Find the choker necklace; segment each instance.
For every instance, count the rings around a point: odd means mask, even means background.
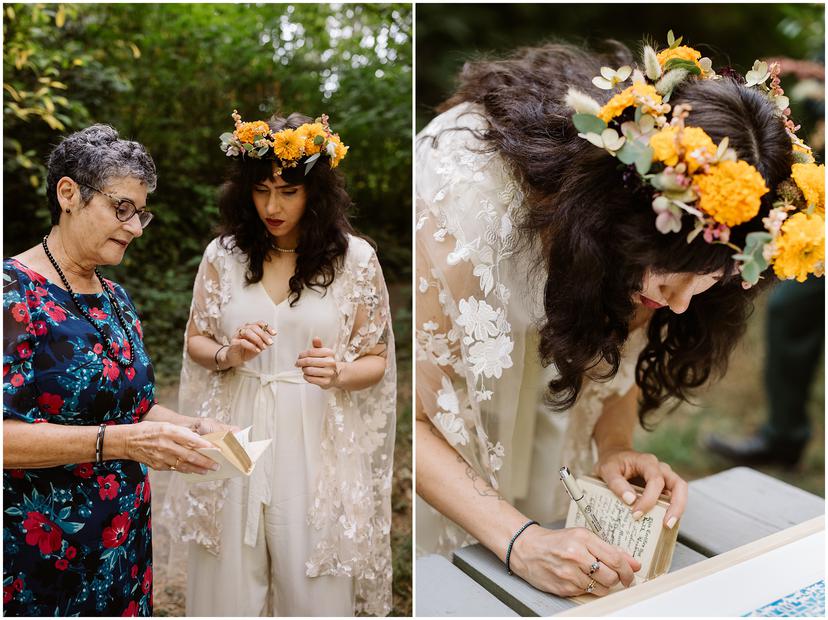
[[[133,366],[135,351],[130,331],[127,326],[113,292],[103,279],[96,266],[94,271],[110,304],[114,310],[118,321],[126,335],[129,344],[130,356],[125,358],[114,352],[112,341],[92,318],[86,309],[79,303],[78,296],[73,290],[59,265],[49,250],[47,243],[48,235],[42,239],[42,246],[49,260],[61,279],[75,305],[84,317],[98,332],[105,343],[109,357],[115,359],[120,366],[125,367]]]
[[[285,249],[278,247],[274,243],[273,248],[279,252],[284,253],[296,253],[296,248],[292,249]]]

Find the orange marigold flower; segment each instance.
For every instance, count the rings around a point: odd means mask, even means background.
[[[717,148],[710,137],[701,128],[693,127],[685,127],[681,133],[680,145],[684,152],[684,160],[688,166],[688,170],[692,175],[704,161],[695,157],[706,153],[710,157],[716,156]],[[659,131],[650,138],[650,145],[653,150],[655,161],[659,161],[669,166],[675,166],[679,160],[679,150],[677,142],[679,127],[667,126]]]
[[[662,67],[670,60],[675,58],[692,61],[701,71],[701,64],[698,62],[701,57],[701,52],[687,46],[679,46],[672,49],[665,49],[657,54],[657,59]]]
[[[323,146],[326,135],[325,128],[321,122],[304,124],[296,130],[299,135],[301,135],[304,141],[304,151],[305,155],[313,155],[320,152]],[[321,137],[321,141],[316,140],[317,137]]]
[[[305,137],[292,129],[284,129],[275,134],[273,138],[273,147],[274,153],[281,161],[289,161],[298,159],[302,156],[305,143]]]
[[[825,248],[825,223],[824,216],[819,213],[807,214],[803,212],[797,212],[783,223],[780,236],[774,241],[775,251],[773,257],[773,265],[776,275],[782,279],[794,279],[803,283],[809,274],[820,276],[824,274]]]
[[[263,121],[256,121],[252,122],[241,123],[234,132],[235,136],[243,143],[253,144],[256,137],[265,137],[269,135],[270,131],[269,125]]]
[[[350,147],[344,145],[337,134],[331,135],[330,141],[334,144],[335,148],[335,153],[331,160],[331,168],[336,168],[345,156]]]
[[[648,97],[652,100],[654,104],[661,104],[662,100],[661,96],[656,90],[654,86],[642,82],[638,82],[612,97],[600,110],[598,117],[607,122],[618,116],[627,108],[636,104],[636,98]]]
[[[762,196],[769,191],[761,175],[753,166],[742,160],[734,161],[726,160],[710,167],[708,173],[696,175],[694,179],[700,195],[698,205],[700,209],[712,217],[718,223],[733,226],[746,222],[758,214]]]
[[[817,211],[824,215],[825,189],[825,169],[824,164],[817,165],[813,163],[807,164],[794,164],[792,167],[792,177],[799,188],[802,191],[806,201],[809,206],[814,205]]]

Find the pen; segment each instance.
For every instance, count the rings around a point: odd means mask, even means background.
[[[584,517],[587,527],[604,541],[604,538],[601,527],[590,506],[586,499],[585,492],[581,489],[576,480],[569,470],[567,466],[562,466],[559,471],[560,478],[565,487],[568,494],[575,503],[578,509]]]

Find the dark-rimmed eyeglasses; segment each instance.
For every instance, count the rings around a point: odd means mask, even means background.
[[[77,182],[78,184],[88,188],[110,199],[115,210],[115,214],[117,219],[122,222],[127,222],[137,214],[142,229],[146,227],[153,218],[153,213],[145,209],[138,209],[134,203],[130,199],[117,197],[102,191],[85,183]]]

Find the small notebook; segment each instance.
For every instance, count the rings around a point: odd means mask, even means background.
[[[679,522],[671,529],[664,527],[664,518],[669,505],[669,498],[662,496],[654,507],[638,521],[633,520],[633,514],[629,507],[612,492],[603,481],[587,476],[578,478],[578,482],[593,512],[600,524],[604,538],[609,543],[625,551],[641,562],[642,567],[635,575],[635,584],[650,580],[667,572],[670,568],[679,530]],[[571,501],[565,527],[586,527],[585,521],[574,501]],[[577,602],[586,602],[593,599],[594,595],[584,595],[571,599]],[[639,495],[643,492],[643,488],[632,485]],[[623,589],[621,584],[610,590]]]
[[[190,482],[200,482],[224,479],[243,475],[248,476],[253,472],[257,461],[271,443],[272,439],[252,441],[248,438],[252,427],[248,427],[238,432],[222,431],[202,435],[202,438],[214,444],[214,448],[199,448],[198,452],[217,462],[220,466],[218,470],[209,472],[203,475],[194,473],[182,474]]]

